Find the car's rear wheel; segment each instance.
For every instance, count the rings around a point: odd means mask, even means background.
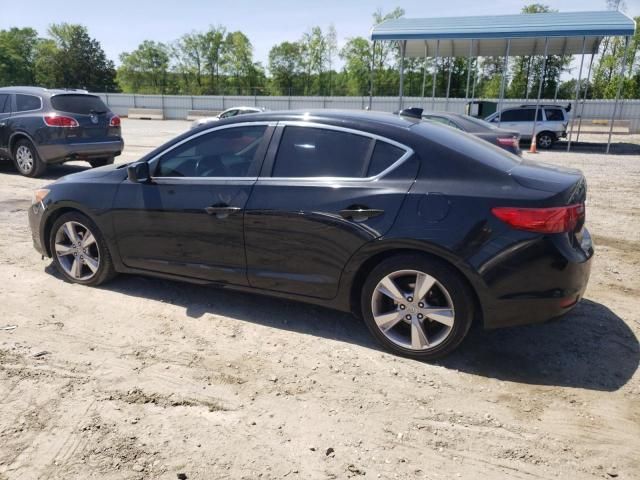
[[[13,161],[16,168],[20,174],[29,177],[37,177],[43,174],[46,169],[46,164],[41,160],[35,147],[29,139],[21,139],[16,142],[13,151]]]
[[[381,262],[369,275],[362,289],[361,302],[363,318],[375,338],[384,346],[395,353],[417,359],[430,360],[444,356],[456,348],[465,337],[473,320],[474,300],[469,288],[456,272],[444,263],[426,256],[416,255],[398,255]]]
[[[96,168],[104,166],[113,164],[115,159],[114,155],[109,157],[100,158],[89,160],[89,162],[92,168]]]
[[[98,285],[112,278],[115,274],[112,260],[103,236],[95,224],[86,216],[75,212],[71,212],[63,215],[55,221],[51,229],[50,240],[50,249],[56,266],[60,273],[69,281],[86,285]]]
[[[549,132],[542,132],[537,135],[536,143],[538,148],[543,149],[548,149],[552,148],[556,140],[555,135]]]

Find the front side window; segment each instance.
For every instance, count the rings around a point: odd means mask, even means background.
[[[37,110],[41,108],[42,104],[41,100],[39,97],[32,95],[20,94],[16,94],[16,110],[19,112],[24,111]]]
[[[531,108],[524,109],[520,109],[508,110],[502,113],[501,120],[503,122],[533,122],[535,115],[535,109]],[[542,121],[542,115],[541,108],[538,112],[538,121]]]
[[[365,176],[374,140],[368,137],[347,132],[311,127],[286,126],[282,136],[272,172],[272,177],[345,177],[352,178]]]
[[[216,130],[196,137],[166,153],[159,160],[155,170],[155,177],[256,177],[259,169],[257,154],[267,127],[266,125],[246,125]]]
[[[0,113],[10,113],[11,111],[11,102],[10,95],[8,94],[0,94]]]
[[[226,112],[223,112],[220,116],[220,118],[227,118],[232,117],[238,114],[238,110],[236,109],[232,110],[230,110]]]

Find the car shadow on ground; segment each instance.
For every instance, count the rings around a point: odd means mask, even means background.
[[[88,164],[79,162],[76,164],[67,164],[69,163],[48,166],[44,174],[38,177],[38,179],[47,180],[56,180],[66,175],[81,172],[91,168]],[[10,160],[2,159],[0,162],[0,174],[6,174],[20,176],[14,165]]]
[[[471,374],[502,380],[531,384],[580,388],[607,391],[615,391],[625,385],[636,372],[640,359],[640,346],[637,338],[625,322],[606,306],[584,299],[574,310],[561,319],[541,324],[486,331],[479,327],[471,329],[467,338],[455,353],[434,363]],[[121,275],[101,288],[132,296],[170,303],[184,308],[186,315],[192,318],[201,318],[208,314],[219,315],[274,328],[341,341],[383,351],[372,338],[363,322],[348,314],[296,302],[224,289],[128,275]],[[51,263],[45,271],[61,279]]]

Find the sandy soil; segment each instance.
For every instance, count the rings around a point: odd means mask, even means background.
[[[638,335],[640,331],[640,157],[639,138],[627,136],[615,148],[624,154],[606,156],[582,145],[570,155],[559,149],[539,154],[537,159],[583,169],[589,181],[588,223],[598,247],[586,299],[566,318],[546,324],[490,332],[474,329],[457,353],[434,365],[395,357],[378,349],[361,323],[347,315],[290,302],[146,278],[123,275],[99,289],[66,284],[32,248],[26,217],[31,191],[47,181],[19,177],[8,164],[0,164],[0,328],[0,346],[0,479],[175,479],[179,473],[190,479],[291,478],[392,478],[407,479],[500,478],[521,479],[544,478],[640,478],[640,388]],[[186,122],[124,121],[126,152],[118,161],[132,160],[189,126]],[[87,167],[83,163],[49,169],[48,180]]]

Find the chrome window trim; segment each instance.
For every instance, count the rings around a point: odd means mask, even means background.
[[[275,177],[271,176],[259,178],[259,183],[264,184],[272,183],[275,184],[283,183],[314,184],[332,184],[336,182],[350,182],[361,183],[378,181],[385,176],[396,169],[415,153],[413,149],[392,139],[368,132],[350,128],[313,122],[303,121],[280,121],[277,126],[293,126],[315,128],[344,132],[370,138],[388,143],[405,151],[406,152],[391,165],[377,175],[369,177]],[[274,165],[277,158],[277,153],[274,159]]]
[[[43,109],[43,101],[41,97],[37,95],[25,93],[15,93],[16,109],[14,113],[19,114],[20,114],[39,111]],[[40,107],[36,109],[24,110],[17,110],[17,105],[18,101],[17,96],[21,95],[34,97],[38,99],[40,103]]]
[[[150,170],[155,169],[157,163],[161,157],[182,145],[192,140],[201,136],[215,131],[244,126],[277,126],[277,121],[257,121],[255,122],[247,122],[235,123],[227,125],[217,126],[213,126],[190,136],[173,145],[155,156],[147,162]],[[241,181],[245,180],[254,183],[258,177],[167,177],[158,177],[152,176],[151,180],[155,183],[165,184],[170,183],[187,183],[183,180],[187,180],[191,183],[206,183],[201,180],[220,182],[221,181]],[[170,182],[162,181],[163,180],[170,180]]]

